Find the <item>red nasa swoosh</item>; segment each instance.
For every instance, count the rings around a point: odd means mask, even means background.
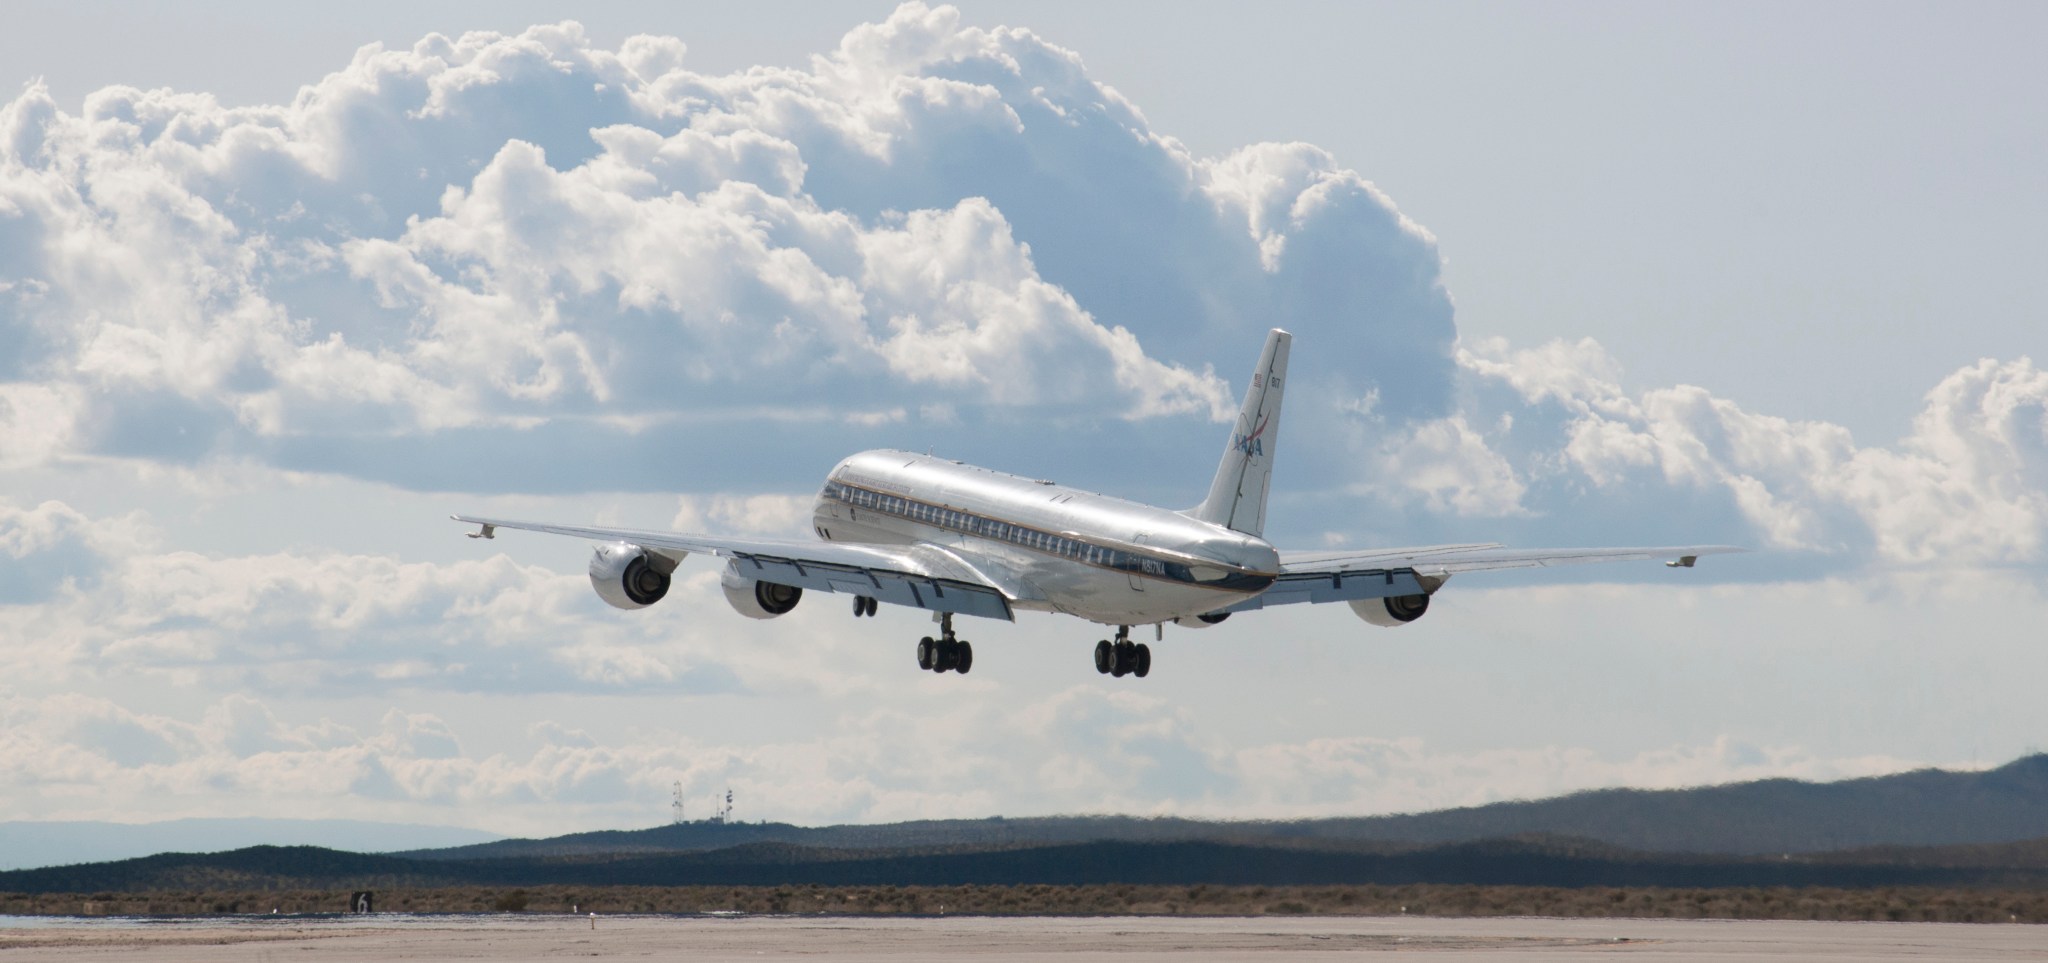
[[[1270,414],[1260,422],[1260,424],[1254,432],[1244,437],[1243,442],[1247,444],[1256,439],[1262,434],[1270,421]]]

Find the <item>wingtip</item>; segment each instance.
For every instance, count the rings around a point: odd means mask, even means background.
[[[1694,568],[1699,558],[1706,555],[1749,553],[1751,549],[1735,546],[1704,546],[1691,549],[1682,554],[1677,559],[1664,562],[1667,568]]]

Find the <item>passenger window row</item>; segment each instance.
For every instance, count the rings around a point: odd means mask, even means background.
[[[826,485],[825,496],[854,507],[926,523],[1106,567],[1157,575],[1169,575],[1168,566],[1158,560],[1099,546],[986,517],[929,504],[897,495],[833,482]]]

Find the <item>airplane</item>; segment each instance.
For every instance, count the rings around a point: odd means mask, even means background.
[[[925,454],[883,449],[855,453],[831,469],[814,504],[812,538],[767,538],[566,525],[455,515],[454,520],[480,527],[468,537],[492,539],[498,529],[527,530],[599,541],[587,571],[598,596],[620,610],[644,609],[665,597],[677,566],[692,552],[725,559],[720,585],[731,606],[745,617],[768,620],[792,612],[808,591],[851,595],[854,617],[874,617],[882,602],[930,611],[940,631],[917,642],[917,663],[922,670],[968,674],[973,664],[972,642],[956,637],[954,615],[1013,620],[1018,611],[1062,612],[1116,629],[1094,647],[1094,667],[1102,675],[1146,677],[1152,668],[1150,646],[1130,640],[1132,626],[1152,626],[1159,642],[1167,624],[1202,630],[1241,613],[1283,604],[1345,602],[1360,619],[1380,627],[1400,627],[1424,616],[1435,593],[1455,574],[1575,563],[1665,559],[1670,567],[1690,568],[1702,556],[1746,550],[1716,545],[1624,548],[1510,549],[1496,543],[1284,552],[1262,538],[1292,336],[1281,328],[1270,331],[1207,496],[1191,510],[1171,510]]]

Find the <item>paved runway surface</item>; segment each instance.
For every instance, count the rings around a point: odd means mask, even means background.
[[[238,961],[551,960],[572,957],[771,961],[815,958],[950,960],[965,957],[1059,961],[1262,960],[1297,952],[1326,960],[1408,951],[1444,961],[1511,956],[1540,960],[1732,960],[1781,959],[2048,960],[2048,927],[2026,925],[1628,920],[1353,918],[1057,918],[601,917],[596,920],[561,916],[381,916],[352,918],[151,921],[0,918],[0,963],[11,960]]]

